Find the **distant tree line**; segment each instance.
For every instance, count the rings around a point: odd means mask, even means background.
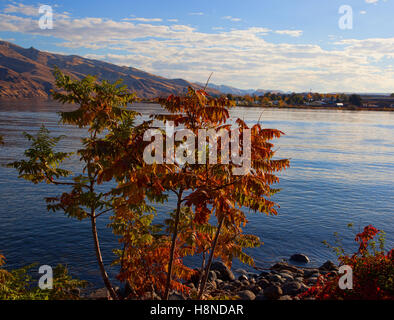
[[[293,93],[287,94],[268,92],[262,95],[239,95],[227,94],[227,99],[234,101],[239,105],[245,105],[278,106],[282,106],[305,105],[314,102],[318,101],[324,104],[328,104],[342,103],[353,104],[357,106],[361,106],[361,97],[358,95],[334,94],[311,93]]]

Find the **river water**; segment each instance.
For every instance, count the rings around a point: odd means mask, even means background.
[[[260,119],[264,127],[281,129],[287,135],[273,142],[278,149],[277,158],[291,158],[291,168],[279,175],[281,180],[279,187],[283,189],[274,199],[280,204],[278,217],[250,213],[246,232],[260,236],[265,245],[248,251],[255,259],[258,267],[267,267],[273,261],[284,259],[295,253],[304,253],[311,258],[310,266],[317,266],[329,259],[336,261],[335,255],[322,244],[323,239],[333,244],[334,240],[333,232],[337,232],[342,236],[344,247],[350,252],[355,251],[354,234],[370,223],[387,233],[386,248],[394,248],[394,112],[268,109],[250,108],[234,108],[231,113],[233,118],[241,118],[251,125]],[[0,132],[6,143],[0,150],[0,252],[7,257],[7,267],[18,267],[35,262],[41,265],[67,264],[72,274],[89,281],[94,288],[102,286],[95,259],[89,221],[80,222],[66,217],[60,213],[48,213],[43,197],[61,194],[61,188],[45,185],[35,185],[17,178],[17,172],[3,165],[21,158],[28,144],[22,135],[23,131],[35,133],[43,123],[56,135],[64,134],[66,138],[61,142],[62,149],[73,150],[79,145],[83,130],[58,124],[58,116],[56,112],[64,108],[52,102],[23,100],[18,102],[0,101]],[[106,226],[109,221],[104,218],[99,222],[100,236],[105,262],[108,266],[113,258],[111,250],[118,245],[111,232]],[[160,106],[151,104],[136,104],[134,108],[145,117],[152,113],[161,112]],[[174,209],[174,202],[170,202],[158,207],[159,218]],[[109,267],[111,278],[116,275],[117,267]],[[234,261],[234,267],[254,270]],[[78,164],[72,161],[66,165],[72,168]],[[187,260],[192,266],[197,260],[192,258]],[[354,223],[353,231],[348,229],[348,223]]]

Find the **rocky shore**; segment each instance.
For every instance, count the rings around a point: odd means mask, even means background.
[[[338,271],[338,267],[330,261],[328,261],[319,268],[298,267],[285,262],[279,262],[275,264],[270,268],[260,273],[249,273],[242,269],[235,272],[241,275],[236,278],[233,272],[220,262],[215,262],[212,266],[211,271],[209,276],[210,280],[207,292],[210,296],[219,298],[222,297],[237,298],[241,300],[299,300],[298,295],[306,291],[317,282],[320,275],[330,274],[336,275]]]
[[[338,274],[338,268],[333,262],[328,261],[318,268],[299,267],[284,261],[274,264],[270,268],[259,273],[248,272],[242,269],[238,269],[233,272],[223,262],[217,261],[212,264],[207,283],[205,295],[218,299],[260,300],[300,300],[299,295],[306,291],[311,287],[316,284],[319,276],[328,274],[334,276]],[[191,290],[191,296],[175,292],[171,292],[170,300],[183,300],[192,299],[196,292],[196,288],[199,278],[197,274],[187,285]],[[99,299],[108,299],[108,292],[104,289],[100,289],[90,294],[87,298],[96,300]],[[291,256],[290,260],[299,262],[308,263],[309,259],[304,255],[299,254]],[[160,300],[160,297],[154,293],[149,293],[140,299],[147,300]],[[122,291],[118,289],[119,294],[122,295]]]

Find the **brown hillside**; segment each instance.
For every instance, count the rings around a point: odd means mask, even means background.
[[[173,94],[180,94],[185,92],[186,88],[192,84],[182,79],[168,79],[145,72],[135,68],[119,66],[101,61],[88,59],[78,56],[73,55],[69,56],[45,52],[32,48],[26,49],[8,42],[0,41],[0,97],[16,97],[25,98],[40,97],[47,98],[54,85],[54,78],[52,74],[52,70],[54,66],[58,66],[61,70],[79,79],[84,77],[89,74],[97,76],[99,80],[105,79],[113,82],[121,78],[127,86],[141,98],[151,98]],[[210,94],[220,94],[218,90],[209,89]]]

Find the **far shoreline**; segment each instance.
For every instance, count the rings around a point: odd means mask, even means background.
[[[273,109],[298,109],[303,110],[301,109],[310,110],[331,110],[354,111],[384,111],[393,112],[394,108],[386,107],[366,107],[348,106],[340,107],[316,106],[302,105],[280,106],[282,107],[276,106],[265,106],[257,104],[238,104],[234,107],[252,108]],[[142,100],[138,103],[154,104],[158,104],[158,102],[150,100]]]
[[[250,108],[273,109],[279,109],[302,110],[324,110],[347,111],[379,111],[394,112],[394,108],[390,107],[368,107],[346,106],[340,107],[334,106],[330,107],[326,106],[295,105],[285,106],[265,106],[257,104],[238,104],[234,107]],[[37,102],[55,102],[52,98],[36,97],[32,97],[28,98],[24,97],[19,98],[17,97],[0,97],[0,102],[10,103],[18,101],[20,103],[25,101],[28,102],[36,101]],[[140,99],[134,102],[136,103],[155,104],[159,104],[157,101]]]
[[[276,107],[257,105],[237,105],[237,107],[243,107],[247,108],[250,107],[254,108],[273,109],[295,109],[316,110],[332,110],[353,111],[384,111],[393,112],[394,108],[378,107],[360,107],[352,106],[346,107],[342,107],[314,106],[303,105],[295,106],[281,106],[283,107],[274,106]]]

